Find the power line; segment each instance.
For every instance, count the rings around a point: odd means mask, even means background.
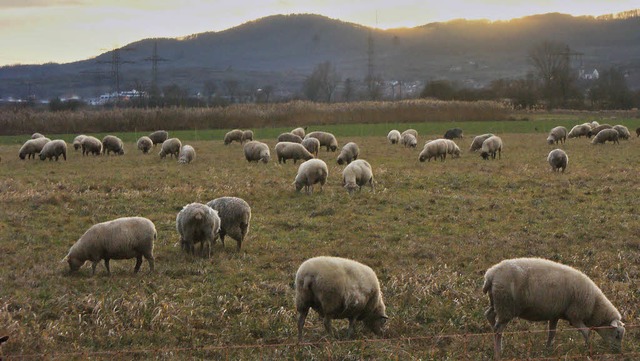
[[[144,59],[144,61],[150,61],[152,64],[152,89],[156,89],[158,84],[157,80],[158,76],[158,63],[162,61],[168,61],[168,59],[163,58],[159,56],[158,57],[157,45],[157,41],[154,41],[153,50],[152,56]]]

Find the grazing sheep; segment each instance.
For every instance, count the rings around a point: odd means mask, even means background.
[[[178,163],[184,164],[188,164],[195,160],[196,156],[196,154],[195,150],[192,146],[188,145],[185,145],[181,147],[178,158]]]
[[[353,142],[349,142],[343,146],[341,152],[337,158],[337,162],[340,166],[345,163],[348,164],[352,161],[358,158],[359,152],[359,148],[357,144]]]
[[[72,142],[75,151],[78,151],[81,147],[82,140],[87,136],[85,135],[79,135],[74,138],[73,143]]]
[[[448,139],[450,140],[458,138],[464,138],[463,131],[461,128],[454,128],[447,130],[444,135],[444,139]]]
[[[236,197],[219,197],[207,203],[208,206],[217,211],[221,221],[220,226],[219,234],[222,245],[224,246],[224,237],[228,235],[237,242],[237,250],[240,251],[243,242],[248,233],[251,217],[251,208],[247,202],[240,198]]]
[[[178,158],[182,145],[180,140],[177,138],[171,138],[163,142],[161,147],[161,151],[159,153],[160,159],[164,159],[168,153],[172,157]]]
[[[447,154],[451,155],[452,158],[459,158],[461,154],[460,148],[457,145],[454,141],[447,139],[445,139],[445,143],[447,144]]]
[[[583,136],[589,137],[589,132],[591,132],[591,128],[588,122],[584,124],[581,124],[577,125],[572,128],[567,136],[567,138],[579,138]]]
[[[305,138],[315,138],[319,140],[321,146],[325,146],[328,152],[329,151],[335,152],[338,147],[338,143],[336,137],[331,133],[319,131],[315,131],[306,135]]]
[[[409,148],[416,148],[417,146],[417,138],[411,133],[407,133],[402,135],[401,140],[401,144]]]
[[[412,134],[417,140],[418,134],[417,130],[413,129],[408,129],[401,133],[401,137],[405,135],[406,134]]]
[[[158,130],[149,134],[149,136],[148,136],[152,141],[154,148],[157,144],[161,144],[168,139],[168,132],[164,130]]]
[[[244,130],[243,133],[242,139],[241,143],[244,143],[246,141],[252,141],[254,136],[254,134],[252,130]]]
[[[34,138],[27,140],[19,150],[19,158],[24,161],[25,157],[30,160],[31,158],[35,159],[35,154],[41,152],[45,144],[51,141],[49,138],[42,137],[40,138]]]
[[[99,156],[102,152],[103,147],[102,143],[99,139],[92,136],[85,136],[81,143],[82,151],[83,156],[91,154]]]
[[[591,129],[591,131],[587,133],[588,138],[591,138],[592,136],[596,136],[597,134],[603,130],[607,129],[611,129],[613,128],[611,125],[607,124],[603,124],[596,126],[597,127]]]
[[[151,138],[147,136],[143,136],[138,139],[137,144],[137,148],[143,152],[143,154],[147,154],[149,151],[154,145],[154,144]]]
[[[325,162],[320,159],[311,159],[304,162],[299,166],[296,177],[294,182],[296,189],[299,192],[304,186],[306,194],[311,194],[313,191],[313,185],[320,182],[321,190],[328,176],[328,168]]]
[[[46,143],[43,147],[39,155],[40,159],[44,160],[48,158],[51,161],[54,157],[57,162],[61,154],[66,162],[67,146],[64,140],[58,139]]]
[[[360,191],[363,186],[368,184],[374,193],[375,192],[373,175],[371,165],[366,160],[358,159],[360,160],[355,160],[345,167],[343,171],[343,180],[342,184],[351,195],[356,189]]]
[[[277,137],[277,141],[280,142],[287,142],[302,143],[303,139],[297,135],[292,133],[282,133]]]
[[[216,211],[207,205],[199,203],[189,203],[176,215],[176,229],[180,237],[181,248],[191,254],[194,254],[195,248],[195,243],[201,243],[200,252],[204,257],[204,248],[206,242],[209,254],[212,247],[215,243],[220,227],[221,221]]]
[[[388,133],[387,138],[391,145],[392,144],[397,144],[399,143],[401,139],[401,135],[399,131],[394,129]]]
[[[243,140],[244,133],[242,130],[238,129],[234,129],[226,133],[224,137],[224,145],[228,145],[234,141],[238,141],[237,142],[242,144]]]
[[[501,160],[501,152],[503,145],[503,143],[500,137],[494,135],[494,136],[486,139],[482,144],[481,151],[481,155],[483,159],[488,160],[490,155],[492,159],[496,159],[496,152]]]
[[[567,137],[567,130],[565,127],[561,126],[557,126],[557,127],[552,128],[548,136],[547,141],[548,144],[551,145],[565,142]]]
[[[124,155],[123,143],[121,139],[112,135],[108,135],[103,138],[102,142],[103,146],[103,156],[105,153],[108,155],[112,152],[118,155]]]
[[[627,139],[629,139],[631,135],[629,130],[626,126],[622,125],[616,125],[611,128],[615,130],[619,133],[619,139],[629,140]]]
[[[548,260],[537,258],[518,258],[505,260],[488,269],[485,274],[483,292],[489,294],[490,306],[484,313],[494,332],[494,357],[499,360],[502,346],[502,332],[513,318],[519,318],[531,321],[548,321],[548,332],[547,347],[553,345],[557,324],[560,319],[567,320],[573,327],[578,328],[588,346],[590,327],[596,327],[596,332],[613,347],[620,350],[625,330],[620,314],[593,281],[583,273],[571,267]]]
[[[470,146],[469,151],[470,152],[474,152],[480,149],[481,149],[483,141],[494,135],[490,133],[486,134],[475,136]]]
[[[245,144],[243,149],[245,156],[248,162],[256,161],[255,162],[261,161],[265,164],[269,162],[270,158],[270,151],[268,145],[264,143],[257,141],[250,141]]]
[[[317,159],[320,146],[320,142],[318,139],[314,138],[306,138],[304,139],[303,139],[301,144],[311,153],[312,153]]]
[[[560,170],[564,173],[565,169],[568,164],[568,156],[564,150],[560,149],[553,149],[548,155],[547,160],[551,167],[551,171],[560,171]]]
[[[616,144],[619,144],[619,133],[614,129],[603,129],[596,134],[591,143],[594,144],[603,144],[608,141],[610,141]]]
[[[419,161],[423,162],[426,160],[430,162],[431,158],[437,159],[440,158],[441,162],[445,160],[448,150],[449,146],[446,139],[436,139],[426,143],[423,149],[419,155]]]
[[[149,263],[150,270],[154,271],[154,260],[153,251],[154,241],[158,238],[155,226],[149,219],[141,217],[125,217],[106,222],[96,224],[89,228],[70,249],[65,259],[69,264],[71,271],[76,271],[88,260],[92,262],[92,274],[95,274],[96,265],[104,259],[105,268],[110,275],[109,260],[114,259],[127,259],[136,258],[134,272],[138,272],[142,263],[143,255]]]
[[[37,132],[32,134],[31,139],[34,139],[42,138],[46,137],[42,134]]]
[[[636,133],[637,137],[640,137],[640,127],[636,128]]]
[[[594,121],[591,122],[586,124],[589,124],[592,129],[597,127],[601,124],[598,123],[600,122]]]
[[[278,163],[286,163],[286,159],[293,159],[295,164],[297,160],[301,159],[306,160],[312,159],[313,156],[302,144],[290,142],[280,142],[275,145],[276,154],[278,159]]]
[[[364,325],[379,336],[388,318],[387,317],[378,279],[374,271],[368,266],[353,260],[343,258],[322,256],[309,259],[303,262],[298,269],[295,278],[295,295],[296,309],[299,314],[298,323],[298,338],[301,342],[304,324],[310,308],[314,309],[323,319],[325,329],[329,335],[333,334],[331,324],[332,319],[349,319],[348,338],[352,337],[355,330],[355,321],[363,321]]]
[[[305,132],[306,134],[307,127],[299,127],[292,130],[291,133],[296,135],[300,137],[302,140],[305,136]]]

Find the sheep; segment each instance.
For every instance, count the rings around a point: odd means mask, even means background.
[[[423,149],[419,155],[419,161],[423,163],[426,159],[430,162],[431,158],[438,159],[439,157],[441,161],[444,161],[449,147],[445,139],[436,139],[426,143]]]
[[[409,148],[416,148],[417,146],[417,137],[410,133],[407,133],[401,136],[401,144]]]
[[[241,144],[245,142],[246,141],[252,141],[254,136],[254,134],[252,130],[244,130],[241,142]]]
[[[611,129],[615,129],[619,134],[619,139],[629,140],[627,139],[629,139],[631,135],[630,132],[626,126],[622,125],[616,125]]]
[[[209,254],[219,233],[221,222],[218,212],[207,205],[195,202],[185,205],[176,217],[176,229],[179,235],[181,248],[191,254],[194,254],[195,248],[195,243],[201,243],[200,252],[203,257],[205,244],[206,242]]]
[[[224,248],[224,237],[227,235],[236,241],[237,247],[237,251],[240,251],[242,244],[248,233],[251,217],[251,208],[247,202],[240,198],[236,197],[219,197],[207,203],[208,206],[217,211],[221,221],[219,235],[221,242]]]
[[[597,127],[601,124],[598,123],[600,122],[594,121],[591,122],[586,124],[589,124],[592,129]]]
[[[568,164],[568,156],[564,150],[560,149],[553,149],[548,155],[547,160],[551,167],[551,171],[560,171],[564,172]]]
[[[453,128],[446,131],[443,137],[444,139],[448,139],[450,140],[458,138],[464,138],[463,131],[461,128]]]
[[[43,147],[39,155],[40,159],[44,160],[48,158],[51,161],[54,157],[57,162],[61,154],[66,162],[67,146],[65,141],[60,139],[56,139],[46,143]]]
[[[102,142],[103,148],[103,156],[105,153],[108,155],[112,152],[118,155],[124,155],[123,143],[121,139],[112,135],[108,135],[103,138]]]
[[[331,324],[332,319],[349,319],[348,338],[352,337],[355,330],[355,321],[363,321],[364,325],[377,335],[381,335],[384,326],[388,318],[385,308],[379,282],[376,273],[368,266],[356,261],[344,258],[321,256],[308,259],[299,266],[295,278],[295,297],[296,309],[299,315],[298,322],[298,340],[301,341],[304,324],[310,308],[314,309],[323,319],[325,330],[330,336],[333,334]]]
[[[338,147],[338,143],[336,137],[331,133],[319,131],[315,131],[306,135],[305,138],[315,138],[319,140],[321,146],[325,146],[328,152],[329,151],[335,152]]]
[[[277,141],[280,142],[287,142],[302,143],[303,139],[297,135],[296,134],[288,133],[282,133],[277,137]]]
[[[548,135],[547,142],[550,145],[561,143],[565,143],[567,136],[567,130],[565,127],[561,126],[557,126],[557,127],[552,128]]]
[[[301,144],[311,153],[312,153],[317,159],[320,146],[320,142],[318,139],[314,138],[306,138],[304,139],[303,139]]]
[[[46,137],[42,134],[37,132],[32,134],[31,139],[45,138]]]
[[[171,138],[163,142],[161,147],[161,151],[158,153],[161,159],[164,159],[168,153],[172,157],[178,158],[182,145],[180,140],[177,138]]]
[[[35,159],[35,154],[41,152],[45,144],[51,141],[49,138],[42,137],[40,138],[30,139],[25,142],[22,146],[19,151],[19,158],[24,161],[25,157],[30,160],[31,158]]]
[[[255,162],[261,161],[265,164],[269,162],[270,158],[270,151],[268,145],[264,143],[257,141],[250,141],[245,144],[243,149],[245,156],[248,162],[256,161]]]
[[[375,192],[373,174],[371,165],[366,160],[358,159],[360,160],[355,160],[345,167],[343,171],[343,180],[342,185],[351,195],[356,189],[361,190],[362,186],[369,184],[373,192]]]
[[[494,136],[487,138],[482,144],[481,151],[481,155],[483,159],[488,160],[490,155],[492,159],[496,159],[496,152],[501,160],[501,152],[503,145],[502,141],[500,137],[494,135]]]
[[[482,148],[482,143],[487,139],[493,135],[492,133],[488,133],[486,134],[475,136],[470,146],[469,151],[470,152],[474,152]]]
[[[235,141],[242,144],[243,140],[244,133],[242,130],[238,129],[234,129],[226,133],[224,137],[224,145],[228,145]]]
[[[299,166],[294,183],[297,193],[304,187],[307,194],[312,194],[314,184],[320,183],[321,190],[327,179],[328,175],[328,168],[325,162],[320,159],[311,159],[304,162]]]
[[[103,147],[102,143],[99,139],[92,136],[85,136],[81,142],[82,152],[83,156],[91,154],[96,155],[101,155]]]
[[[603,144],[607,141],[610,141],[614,143],[619,144],[619,133],[614,129],[604,129],[602,130],[596,134],[591,143],[594,144]]]
[[[640,137],[640,127],[636,128],[636,133],[637,137]]]
[[[413,129],[408,129],[401,133],[401,137],[402,137],[406,134],[412,134],[417,140],[418,134],[417,130]]]
[[[397,144],[400,142],[401,136],[400,132],[397,130],[393,129],[388,133],[387,138],[390,144]]]
[[[286,163],[286,159],[293,159],[295,164],[298,159],[308,160],[314,158],[312,154],[301,144],[290,142],[280,142],[275,145],[276,154],[278,159],[278,163]]]
[[[447,139],[445,139],[445,143],[447,144],[447,154],[451,155],[452,158],[459,158],[461,154],[460,148],[457,145],[454,141]]]
[[[337,162],[340,166],[345,163],[348,164],[352,161],[358,158],[359,152],[359,148],[357,144],[353,142],[349,142],[343,146],[341,152],[337,158]]]
[[[485,315],[494,332],[494,357],[499,360],[502,346],[502,332],[510,321],[516,317],[531,321],[548,321],[548,331],[547,348],[553,344],[558,320],[568,320],[573,327],[578,328],[588,346],[590,327],[596,327],[595,331],[615,348],[620,349],[625,330],[618,311],[589,277],[574,268],[541,258],[517,258],[504,260],[488,269],[484,276],[483,292],[488,294],[491,306],[485,311]]]
[[[188,164],[195,160],[196,156],[196,153],[194,148],[190,145],[185,145],[181,147],[178,158],[178,163],[184,164]]]
[[[589,124],[585,123],[586,124],[581,124],[577,125],[572,128],[567,136],[567,138],[579,138],[583,136],[585,136],[589,137],[589,132],[591,132],[591,128]]]
[[[154,147],[158,144],[161,144],[168,139],[168,132],[164,130],[158,130],[151,133],[150,133],[148,137],[150,138],[152,142]]]
[[[75,151],[78,151],[81,147],[82,140],[87,136],[85,135],[79,135],[74,138],[73,143],[72,142]]]
[[[587,133],[588,138],[591,138],[592,136],[596,136],[597,134],[603,130],[607,129],[611,129],[613,128],[611,125],[607,124],[603,124],[596,126],[597,127],[591,129],[591,131]]]
[[[137,141],[137,148],[143,152],[143,154],[147,154],[154,144],[150,137],[146,136],[141,136]]]
[[[300,127],[293,129],[290,133],[294,134],[300,137],[301,139],[305,137],[305,133],[307,129],[307,127]]]
[[[154,261],[153,250],[154,242],[157,238],[157,233],[153,222],[146,218],[140,217],[124,217],[91,226],[70,249],[65,259],[68,263],[72,272],[76,271],[88,260],[92,262],[92,275],[94,275],[98,263],[103,259],[108,274],[110,274],[109,260],[114,259],[127,259],[136,258],[134,273],[138,272],[142,263],[142,256],[149,262],[150,271],[154,271]]]

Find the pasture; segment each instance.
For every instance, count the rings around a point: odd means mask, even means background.
[[[455,140],[463,151],[462,158],[420,163],[417,156],[426,140],[441,137],[448,124],[430,128],[416,123],[420,134],[416,151],[388,144],[385,135],[392,128],[404,130],[413,124],[314,127],[334,131],[341,146],[351,140],[360,146],[360,158],[371,162],[376,182],[375,194],[367,187],[350,197],[341,185],[342,166],[336,165],[336,154],[322,149],[319,156],[329,165],[329,179],[322,192],[317,185],[312,195],[293,192],[297,165],[274,163],[275,135],[290,128],[254,129],[257,139],[269,144],[273,160],[267,164],[246,163],[240,144],[223,145],[221,132],[169,132],[196,148],[196,161],[182,166],[173,159],[159,160],[157,148],[145,156],[134,147],[137,134],[122,134],[127,152],[124,156],[83,157],[69,145],[68,161],[19,161],[16,137],[2,138],[0,148],[0,332],[12,338],[3,346],[4,356],[29,355],[58,359],[113,358],[160,359],[192,358],[225,359],[492,359],[492,336],[484,314],[489,299],[481,292],[484,270],[503,259],[535,255],[571,265],[591,277],[623,315],[628,326],[622,350],[632,359],[640,355],[640,139],[593,147],[587,139],[571,139],[561,146],[570,156],[566,174],[552,173],[545,158],[553,146],[546,145],[546,132],[556,121],[534,122],[463,123],[466,138]],[[337,342],[325,334],[322,322],[312,310],[305,325],[304,344],[297,345],[293,281],[300,262],[317,255],[348,257],[369,265],[377,272],[390,318],[382,341],[358,324],[355,342]],[[159,236],[155,245],[156,271],[150,274],[145,260],[139,274],[133,275],[134,260],[111,261],[111,277],[100,263],[93,278],[88,264],[71,276],[67,264],[60,262],[74,242],[93,224],[125,216],[145,216],[155,223]],[[216,244],[211,259],[189,256],[176,247],[175,215],[189,202],[207,202],[221,196],[243,197],[252,207],[251,226],[241,252],[236,252],[234,240]],[[509,358],[577,356],[586,354],[582,337],[562,320],[553,350],[544,349],[546,323],[513,321],[505,331],[503,356]],[[502,160],[483,161],[478,154],[467,152],[473,135],[491,131],[504,139]],[[595,354],[609,353],[599,336],[593,333],[590,340]],[[339,340],[345,340],[347,321],[332,322],[339,330]],[[638,125],[636,120],[624,123],[633,131]],[[581,121],[564,121],[567,127]]]

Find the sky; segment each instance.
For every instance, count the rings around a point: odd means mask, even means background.
[[[640,0],[413,0],[266,0],[256,1],[234,0],[0,0],[0,66],[18,64],[66,63],[91,58],[115,48],[143,39],[164,37],[177,38],[208,31],[222,31],[269,15],[310,13],[317,14],[340,20],[384,29],[415,26],[461,18],[472,19],[505,20],[536,14],[557,12],[575,15],[589,15],[596,16],[640,8]]]

